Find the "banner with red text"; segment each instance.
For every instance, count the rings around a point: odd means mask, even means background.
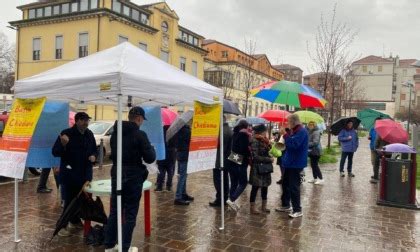
[[[0,176],[4,176],[14,178],[23,178],[24,171],[29,148],[30,147],[31,139],[45,103],[46,99],[44,98],[38,98],[34,99],[16,99],[13,104],[2,138],[0,138]]]
[[[219,104],[214,104],[210,105],[195,101],[194,106],[194,113],[189,154],[188,165],[187,172],[191,173],[214,168],[216,159],[218,142],[219,138],[221,105]]]

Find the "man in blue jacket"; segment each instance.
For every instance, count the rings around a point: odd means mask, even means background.
[[[300,183],[301,173],[307,165],[308,151],[308,132],[301,124],[298,115],[293,114],[288,117],[288,124],[290,129],[287,133],[283,130],[279,133],[282,134],[285,141],[286,152],[282,158],[282,165],[286,171],[283,176],[282,191],[282,207],[276,209],[276,211],[283,212],[292,212],[288,215],[292,218],[302,217],[302,213],[300,197]],[[290,205],[290,200],[292,204],[292,208]]]
[[[346,127],[340,131],[339,136],[338,134],[338,139],[341,145],[342,152],[340,164],[340,175],[341,177],[345,177],[344,169],[344,165],[347,158],[348,159],[347,168],[348,176],[351,177],[355,177],[355,176],[352,171],[352,166],[354,153],[357,151],[359,143],[358,135],[354,128],[353,127],[353,123],[350,119],[346,124]]]
[[[70,203],[78,194],[81,190],[85,182],[92,180],[92,165],[96,160],[97,151],[95,138],[92,132],[88,128],[90,118],[89,115],[84,112],[80,112],[75,115],[75,125],[61,132],[54,145],[52,151],[53,156],[61,158],[59,177],[63,189],[64,207],[64,212]],[[77,216],[70,220],[68,227],[61,230],[58,235],[63,237],[71,235],[71,230],[77,228],[82,228],[80,219]]]

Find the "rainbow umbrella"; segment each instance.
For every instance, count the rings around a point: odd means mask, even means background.
[[[282,80],[283,81],[272,81],[264,83],[253,89],[250,92],[252,96],[263,99],[272,103],[282,104],[287,105],[293,106],[299,108],[325,108],[326,100],[315,90],[309,86],[294,82]]]

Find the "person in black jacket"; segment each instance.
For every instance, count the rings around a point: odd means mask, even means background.
[[[250,150],[251,134],[248,128],[249,124],[244,120],[240,120],[233,130],[232,145],[232,154],[237,155],[242,157],[242,162],[232,162],[232,165],[229,170],[229,173],[231,181],[230,195],[228,200],[225,202],[235,211],[239,211],[239,205],[235,202],[240,196],[246,188],[248,182],[247,173],[247,169],[249,162],[250,154]]]
[[[143,186],[143,182],[147,179],[148,173],[146,166],[142,162],[142,160],[149,164],[155,162],[156,154],[154,148],[150,143],[146,134],[139,129],[144,120],[146,120],[144,110],[140,107],[135,107],[130,110],[128,115],[129,121],[122,121],[122,191],[120,192],[122,197],[122,211],[124,214],[124,223],[122,232],[123,236],[122,246],[124,251],[129,251],[133,232],[136,222]],[[105,229],[105,239],[104,243],[106,249],[112,249],[116,245],[117,239],[117,175],[117,134],[118,130],[116,121],[114,126],[114,130],[110,140],[111,148],[111,157],[113,164],[111,170],[112,186],[110,214],[107,225]]]
[[[92,181],[92,165],[96,160],[97,149],[96,146],[96,142],[93,134],[88,128],[90,117],[85,112],[80,112],[75,115],[75,125],[61,132],[54,145],[52,151],[53,156],[61,158],[59,178],[63,189],[64,203],[64,212],[70,203],[78,194],[81,190],[86,181]],[[59,234],[61,236],[69,236],[71,229],[82,228],[80,219],[77,216],[70,220],[69,227],[61,230]]]
[[[166,188],[167,192],[172,190],[172,182],[174,174],[176,159],[176,150],[175,145],[173,139],[169,140],[169,142],[166,142],[166,133],[169,127],[170,126],[164,126],[165,156],[165,160],[158,160],[157,163],[159,171],[159,173],[157,176],[157,180],[156,187],[155,191],[162,191],[163,189],[163,185],[165,181],[165,176],[167,173]]]
[[[229,192],[229,168],[231,165],[231,161],[227,160],[231,152],[232,142],[232,137],[233,133],[227,122],[224,116],[223,131],[223,149],[224,165],[223,169],[224,171],[223,175],[224,187],[224,202],[226,202],[228,198]],[[220,141],[217,150],[216,162],[215,167],[213,170],[213,179],[214,185],[216,192],[216,199],[208,204],[213,207],[220,207],[221,203],[221,175],[220,152]]]
[[[176,138],[177,159],[178,163],[178,174],[179,174],[177,187],[176,194],[174,202],[175,205],[189,205],[190,202],[195,200],[192,196],[188,195],[186,191],[187,175],[187,169],[189,154],[189,149],[191,137],[191,126],[192,120],[185,125],[184,125],[174,137]]]

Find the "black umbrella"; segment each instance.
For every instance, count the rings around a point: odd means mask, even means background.
[[[344,129],[346,126],[347,122],[352,121],[353,123],[353,128],[356,129],[357,129],[360,124],[361,120],[356,117],[342,117],[334,122],[331,126],[330,130],[333,135],[338,135],[342,129]]]
[[[223,113],[228,114],[241,115],[242,113],[239,109],[237,105],[233,102],[229,100],[225,99],[224,98],[223,105]]]

